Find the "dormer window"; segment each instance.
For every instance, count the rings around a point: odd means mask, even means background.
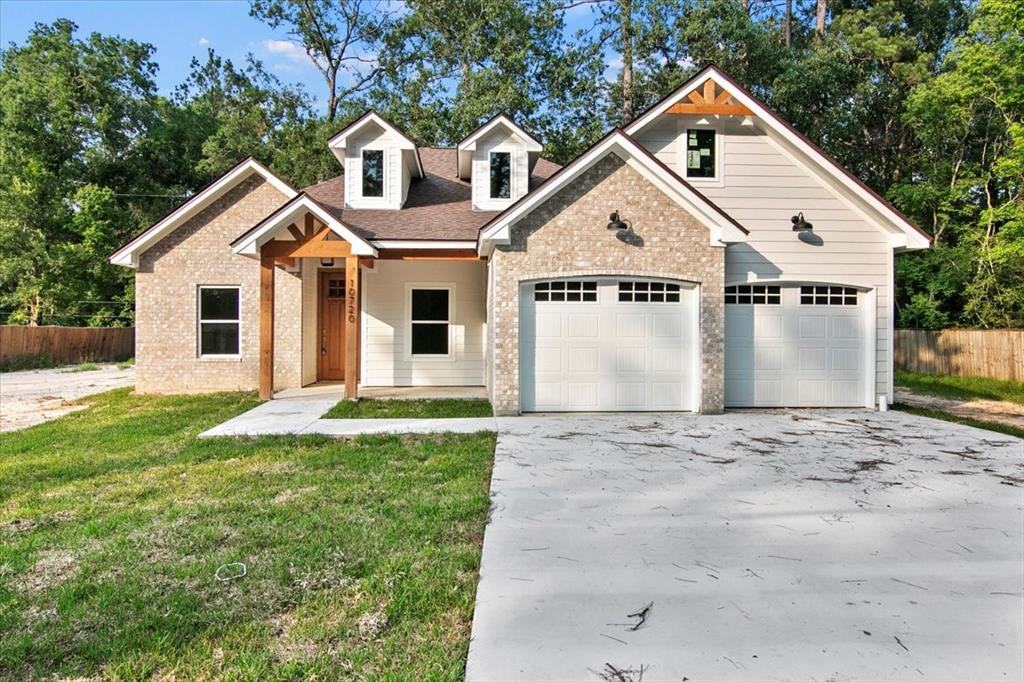
[[[490,198],[495,199],[508,199],[511,195],[511,152],[491,152],[489,157],[490,179]]]
[[[380,149],[363,149],[362,154],[362,196],[368,198],[379,198],[384,196],[384,151]]]

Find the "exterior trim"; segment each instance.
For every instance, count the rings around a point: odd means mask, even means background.
[[[711,231],[711,243],[719,245],[746,241],[747,230],[713,202],[668,167],[621,129],[615,129],[570,163],[558,171],[542,185],[516,202],[481,228],[477,248],[480,255],[487,255],[496,243],[506,243],[510,226],[539,206],[549,197],[610,153],[615,153],[691,213]]]
[[[906,243],[894,246],[908,250],[930,248],[932,237],[898,209],[868,186],[748,91],[714,65],[708,65],[682,85],[626,126],[626,132],[631,134],[643,128],[673,104],[681,100],[690,92],[694,90],[706,79],[711,79],[728,91],[738,101],[754,112],[756,118],[763,122],[774,132],[807,156],[835,179],[850,187],[859,199],[876,211],[907,236]]]
[[[477,241],[453,240],[371,240],[370,244],[379,249],[405,249],[428,250],[451,249],[475,249],[477,245]]]
[[[218,178],[200,189],[190,198],[114,252],[108,259],[111,264],[137,268],[140,254],[165,237],[184,222],[198,213],[218,198],[239,184],[253,173],[257,173],[289,199],[293,198],[299,193],[253,157],[247,157]]]
[[[388,121],[375,111],[369,109],[352,122],[330,137],[327,142],[328,147],[338,156],[337,150],[346,148],[347,138],[370,122],[374,123],[396,134],[408,144],[402,148],[408,149],[414,152],[418,174],[421,179],[425,176],[418,148],[415,142],[397,127]],[[338,158],[343,162],[343,156]]]
[[[362,255],[377,256],[377,248],[335,218],[320,204],[305,193],[301,193],[231,243],[233,253],[250,256],[258,256],[260,246],[271,238],[274,233],[291,222],[292,214],[302,209],[311,213],[340,237],[351,244],[353,255]]]

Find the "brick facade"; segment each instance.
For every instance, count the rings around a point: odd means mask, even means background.
[[[215,391],[254,390],[258,388],[259,306],[259,261],[232,253],[230,242],[286,202],[286,197],[259,175],[250,176],[141,255],[136,277],[136,390],[142,393],[193,393]],[[241,287],[241,357],[237,359],[198,358],[197,329],[199,285],[229,285]],[[301,276],[277,269],[275,279],[275,389],[301,386],[302,372]]]
[[[511,244],[497,247],[490,261],[492,285],[489,289],[489,335],[493,340],[489,362],[489,387],[496,414],[516,414],[519,410],[519,284],[525,280],[593,274],[659,277],[684,280],[699,284],[702,391],[700,411],[710,413],[722,412],[724,397],[724,247],[711,246],[707,228],[617,156],[609,154],[511,228]],[[630,222],[643,245],[626,244],[606,229],[609,214],[614,211]]]

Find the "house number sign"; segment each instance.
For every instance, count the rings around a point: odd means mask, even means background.
[[[347,298],[346,305],[348,322],[355,323],[356,319],[356,288],[355,279],[350,279],[347,289]]]

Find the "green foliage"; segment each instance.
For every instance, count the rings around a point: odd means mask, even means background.
[[[77,37],[70,21],[36,26],[24,43],[3,51],[0,75],[0,241],[0,320],[106,325],[131,323],[133,294],[130,270],[108,266],[105,257],[118,245],[245,156],[254,155],[298,188],[327,179],[341,171],[323,141],[368,108],[378,109],[423,145],[453,144],[498,111],[506,112],[545,142],[544,156],[564,164],[606,132],[659,99],[710,61],[721,66],[835,158],[933,234],[936,247],[896,258],[897,323],[918,326],[1024,326],[1024,64],[1021,0],[883,0],[833,0],[828,3],[830,22],[819,34],[813,24],[814,3],[796,3],[788,42],[784,4],[733,0],[499,0],[492,2],[412,0],[397,10],[373,0],[250,0],[250,13],[302,46],[325,78],[327,112],[313,112],[304,91],[283,84],[251,56],[240,67],[210,51],[170,99],[155,94],[153,48],[128,40],[97,35]],[[566,14],[589,11],[591,26],[566,37]]]
[[[361,418],[473,418],[493,416],[493,411],[489,402],[484,399],[466,399],[450,398],[446,399],[376,399],[342,400],[325,414],[324,418],[352,419]]]
[[[961,400],[990,400],[1011,402],[1024,405],[1024,382],[1004,380],[985,377],[948,376],[919,374],[901,371],[897,371],[894,378],[895,385],[907,388],[914,392]]]

